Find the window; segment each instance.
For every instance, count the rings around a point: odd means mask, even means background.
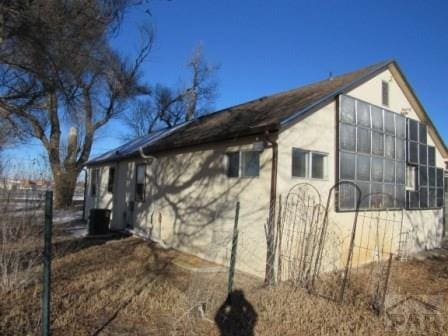
[[[293,148],[292,153],[292,176],[295,177],[309,178],[320,179],[325,179],[327,176],[327,154],[322,153],[303,150],[301,149]]]
[[[242,165],[242,177],[255,177],[259,176],[260,167],[259,158],[259,152],[255,151],[246,151],[241,153]]]
[[[90,192],[91,196],[95,196],[97,195],[99,178],[99,169],[97,168],[93,169],[92,168],[91,179]]]
[[[238,177],[239,175],[239,161],[240,159],[239,152],[230,152],[226,154],[227,156],[227,176],[230,177]]]
[[[107,190],[109,193],[113,193],[114,180],[115,176],[115,167],[111,167],[109,168],[108,183]]]
[[[416,167],[414,166],[407,166],[406,169],[406,190],[412,191],[416,191]]]
[[[355,183],[361,192],[361,209],[377,209],[398,208],[402,207],[406,196],[405,186],[406,164],[406,118],[399,114],[345,95],[341,95],[339,107],[339,160],[338,164],[339,170],[338,181],[345,181]],[[355,209],[357,202],[353,202],[358,196],[353,185],[347,184],[340,193],[338,209],[344,211],[351,211]],[[356,116],[355,121],[347,117],[353,114]],[[377,194],[387,194],[387,197],[379,196]]]
[[[242,152],[231,152],[227,153],[227,177],[258,177],[260,172],[260,151],[244,151]]]
[[[146,165],[144,164],[140,164],[136,166],[136,174],[135,195],[135,201],[142,202],[145,200],[145,185],[146,169]]]
[[[388,82],[384,81],[382,81],[382,105],[387,106],[389,106],[389,86]]]
[[[293,149],[292,156],[292,176],[297,177],[304,177],[302,178],[308,177],[308,164],[309,152],[298,149]]]

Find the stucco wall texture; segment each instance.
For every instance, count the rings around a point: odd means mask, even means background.
[[[230,178],[226,176],[225,152],[252,149],[254,143],[263,139],[252,137],[234,141],[169,152],[157,156],[157,160],[146,165],[146,180],[145,201],[134,203],[134,211],[129,210],[134,199],[135,177],[135,165],[145,161],[124,161],[99,167],[101,184],[96,198],[87,193],[86,210],[96,207],[112,209],[111,229],[124,229],[127,223],[132,223],[135,232],[178,249],[228,266],[230,255],[232,233],[236,202],[240,201],[241,207],[239,222],[239,240],[236,266],[238,270],[262,277],[265,271],[266,249],[265,227],[269,213],[272,148],[266,145],[260,156],[260,176],[253,178]],[[310,183],[318,190],[325,206],[330,188],[336,183],[336,151],[337,103],[333,101],[281,132],[277,138],[279,152],[277,192],[284,200],[290,188],[299,183]],[[407,249],[410,253],[439,246],[442,238],[443,222],[443,210],[400,210],[390,216],[402,219],[402,223],[382,227],[383,233],[390,238],[389,251],[398,252],[401,231],[407,233]],[[390,110],[397,112],[407,111],[408,117],[420,120],[391,71],[387,70],[347,93],[351,96],[381,106],[381,81],[388,81],[390,90]],[[292,158],[292,147],[321,152],[328,154],[326,179],[321,180],[291,177]],[[355,212],[336,212],[334,208],[334,194],[331,195],[329,217],[329,232],[337,236],[339,251],[331,251],[333,263],[336,255],[338,267],[343,265],[346,260]],[[111,165],[116,168],[113,194],[107,192],[108,169]],[[370,258],[354,251],[354,261],[368,262]],[[436,146],[436,162],[438,167],[443,167],[443,158]],[[357,234],[356,239],[372,240],[373,245],[375,237],[373,231],[371,237]],[[364,230],[362,216],[358,220],[357,232]],[[428,144],[435,145],[429,133]]]

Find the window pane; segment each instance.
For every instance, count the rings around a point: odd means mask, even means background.
[[[372,153],[376,155],[383,156],[384,154],[384,136],[382,133],[374,132],[372,134],[373,141],[372,144]]]
[[[397,114],[395,115],[396,123],[396,136],[401,138],[404,139],[406,138],[406,119],[402,116]]]
[[[433,166],[437,165],[436,164],[435,155],[435,148],[432,146],[428,146],[428,165]]]
[[[429,208],[433,208],[437,207],[437,192],[435,188],[429,188],[428,201],[428,206]]]
[[[397,138],[396,139],[396,159],[399,160],[404,161],[405,159],[405,151],[406,149],[405,144],[405,140],[404,140]]]
[[[409,163],[418,164],[418,144],[415,142],[408,142],[408,161]]]
[[[420,123],[419,126],[419,142],[423,144],[426,144],[427,142],[427,132],[426,125]]]
[[[355,155],[350,153],[341,152],[340,155],[340,176],[342,180],[348,179],[349,180],[354,180],[355,178]]]
[[[371,106],[372,123],[372,127],[377,130],[382,131],[383,131],[383,116],[382,109],[379,108],[375,106]]]
[[[436,168],[436,183],[437,187],[442,188],[443,186],[443,169],[439,168]]]
[[[422,187],[421,189],[420,187],[419,194],[420,204],[420,208],[427,208],[428,206],[428,191],[427,187]]]
[[[418,126],[418,122],[412,119],[407,119],[408,121],[408,137],[407,135],[408,140],[417,141],[418,141],[418,131],[419,127]]]
[[[444,193],[443,188],[437,188],[436,195],[437,198],[436,203],[436,207],[443,207]]]
[[[342,183],[344,184],[339,184],[339,194],[338,192],[339,208],[342,210],[351,210],[355,209],[355,187],[351,185]]]
[[[383,190],[384,198],[383,200],[385,209],[386,208],[394,208],[395,206],[395,194],[394,196],[395,189],[395,185],[393,184],[384,184],[383,186]]]
[[[417,191],[413,192],[411,192],[409,193],[410,197],[410,203],[409,207],[413,209],[415,209],[419,208],[419,192]]]
[[[253,151],[249,151],[245,152],[242,152],[242,161],[243,165],[242,170],[242,175],[245,177],[254,177],[259,176],[259,168],[260,170],[259,161],[259,152]]]
[[[137,183],[144,183],[145,177],[145,165],[138,165],[137,168]]]
[[[385,160],[384,175],[384,182],[388,182],[393,183],[395,182],[395,161],[389,160]]]
[[[370,154],[371,150],[371,135],[371,131],[367,129],[361,128],[357,128],[357,152]]]
[[[342,121],[354,124],[355,122],[355,100],[352,98],[345,96],[341,96],[341,121]]]
[[[370,157],[368,156],[357,155],[357,179],[359,180],[366,181],[370,181]]]
[[[340,143],[341,149],[352,151],[354,152],[356,147],[356,128],[353,126],[345,124],[340,124]]]
[[[383,159],[381,158],[372,157],[372,181],[381,182],[383,181]]]
[[[239,152],[231,152],[226,154],[227,156],[227,176],[230,177],[238,177],[239,175],[239,156],[240,158]]]
[[[395,122],[394,113],[388,111],[384,111],[384,115],[385,131],[388,134],[395,135]]]
[[[317,153],[312,153],[312,178],[315,178],[322,179],[326,177],[325,171],[326,155]]]
[[[406,185],[407,189],[413,190],[413,192],[416,188],[416,167],[412,166],[407,166],[406,169]]]
[[[432,167],[428,167],[428,183],[430,187],[432,187],[436,186],[436,169]]]
[[[405,184],[405,170],[406,170],[404,162],[396,162],[396,183],[399,184]]]
[[[366,103],[359,101],[357,101],[357,124],[363,126],[371,128],[370,121],[370,112],[369,105]]]
[[[361,197],[360,209],[366,209],[370,207],[370,183],[362,182],[357,182],[357,184],[359,188],[361,193],[360,197]]]
[[[371,195],[370,199],[371,203],[371,208],[375,209],[379,209],[383,208],[383,184],[379,183],[372,183],[371,186]]]
[[[297,177],[307,177],[308,161],[309,152],[304,151],[296,149],[293,149],[292,171],[292,176]]]
[[[419,169],[419,186],[427,186],[428,184],[428,173],[427,166],[419,166],[418,171]]]
[[[419,147],[419,163],[425,165],[427,164],[427,146],[423,144],[420,144]]]
[[[386,158],[395,159],[395,137],[394,137],[390,135],[386,135],[385,138],[385,156]]]
[[[405,190],[405,186],[396,185],[395,190],[395,195],[396,207],[399,208],[404,208],[405,206],[405,197],[406,193]]]

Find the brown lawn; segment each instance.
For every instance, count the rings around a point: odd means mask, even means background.
[[[185,263],[189,257],[192,265],[200,264],[197,260],[175,251],[164,250],[149,242],[134,237],[121,237],[109,240],[76,239],[65,237],[59,228],[55,234],[55,258],[53,262],[52,295],[52,335],[220,335],[214,321],[215,312],[225,299],[227,274],[223,273],[204,273],[190,272],[174,264],[176,259]],[[386,319],[384,315],[379,317],[362,301],[341,305],[285,285],[272,289],[263,288],[261,280],[238,274],[234,284],[243,291],[257,315],[255,335],[409,335],[414,330],[416,334],[437,335],[448,335],[448,322],[442,327],[438,319],[427,319],[424,324],[405,332],[385,329]],[[392,292],[404,295],[437,295],[441,299],[438,316],[448,316],[448,255],[446,251],[437,257],[423,261],[416,260],[394,264],[390,287]],[[40,316],[39,303],[41,292],[41,284],[37,281],[23,288],[0,294],[0,335],[34,335],[40,333]]]

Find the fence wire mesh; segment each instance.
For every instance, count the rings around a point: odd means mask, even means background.
[[[2,215],[0,217],[0,290],[2,299],[0,303],[0,309],[2,317],[0,324],[0,333],[3,328],[7,329],[8,324],[20,324],[24,331],[40,331],[41,322],[39,313],[35,314],[26,314],[23,310],[24,306],[28,310],[39,312],[41,303],[40,290],[42,286],[42,269],[41,265],[42,259],[44,218],[45,198],[45,193],[31,190],[0,190],[0,207]],[[10,302],[13,301],[16,312],[4,311]],[[28,292],[26,302],[23,302],[22,290]]]

